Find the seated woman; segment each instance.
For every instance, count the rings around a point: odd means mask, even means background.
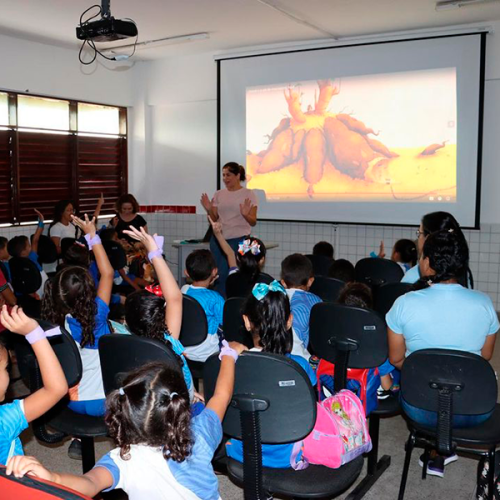
[[[406,357],[415,351],[430,348],[452,349],[470,352],[481,356],[487,360],[491,360],[497,332],[500,327],[497,315],[490,298],[485,293],[465,288],[458,283],[457,278],[467,265],[469,257],[467,244],[462,233],[451,228],[431,233],[426,237],[419,263],[421,279],[418,284],[419,290],[408,293],[398,298],[386,317],[388,327],[389,355],[390,362],[400,370]],[[411,419],[424,425],[435,426],[437,422],[437,413],[416,408],[402,400],[402,406],[405,412]],[[444,473],[444,466],[456,460],[458,456],[454,454],[448,457],[432,456],[428,466],[428,473],[442,477]],[[467,416],[455,415],[453,423],[454,427],[467,427],[479,424],[489,418],[490,414],[476,416]]]
[[[146,220],[142,216],[138,214],[140,207],[135,197],[131,194],[124,194],[117,199],[115,207],[117,214],[111,221],[111,223],[118,233],[118,237],[121,241],[123,239],[130,243],[134,243],[134,240],[124,231],[129,230],[130,225],[139,231],[142,226],[147,233],[148,229]]]

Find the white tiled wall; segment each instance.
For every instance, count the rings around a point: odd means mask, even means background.
[[[415,239],[417,227],[395,227],[352,225],[338,225],[315,223],[268,222],[260,221],[253,232],[265,242],[275,242],[279,244],[278,248],[269,251],[265,270],[273,276],[279,277],[281,261],[292,252],[311,253],[313,245],[320,240],[326,240],[334,245],[336,258],[345,258],[354,263],[358,260],[369,255],[371,251],[378,252],[380,241],[384,240],[388,258],[394,242],[401,238]],[[489,294],[498,311],[500,308],[499,288],[500,284],[500,224],[483,224],[480,231],[472,230],[464,232],[470,246],[470,265],[475,281],[475,288]],[[165,254],[175,274],[177,270],[177,250],[171,246],[173,240],[202,238],[208,227],[205,215],[171,214],[154,213],[144,215],[148,222],[149,230],[165,236]],[[10,238],[19,234],[31,235],[35,226],[22,226],[13,228],[0,228],[0,235]]]
[[[311,253],[313,245],[320,240],[326,240],[334,245],[336,258],[345,258],[354,263],[358,260],[367,256],[372,251],[378,252],[380,241],[384,241],[387,255],[389,258],[394,242],[401,238],[415,239],[417,227],[399,227],[348,225],[336,225],[320,223],[304,223],[268,222],[260,221],[253,232],[265,242],[275,242],[279,244],[278,248],[269,251],[265,271],[276,277],[279,277],[281,261],[292,252]],[[483,224],[480,231],[474,230],[464,231],[470,246],[470,266],[475,282],[475,288],[489,294],[498,311],[500,308],[499,286],[500,282],[500,224]],[[205,215],[151,214],[147,214],[148,225],[151,232],[155,231],[166,236],[166,254],[175,272],[177,268],[177,250],[171,247],[170,243],[175,239],[202,238],[208,228]]]

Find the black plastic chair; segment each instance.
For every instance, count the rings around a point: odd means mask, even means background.
[[[26,314],[31,317],[40,317],[41,305],[40,301],[30,295],[36,292],[42,286],[42,279],[41,274],[35,263],[28,258],[18,257],[14,257],[9,260],[9,266],[11,277],[11,283],[17,298],[18,305],[23,308]]]
[[[397,298],[405,294],[413,289],[413,284],[398,282],[396,283],[388,283],[376,288],[374,291],[374,308],[383,318],[388,313]]]
[[[38,251],[37,251],[39,263],[42,264],[49,264],[57,261],[58,255],[56,246],[49,236],[44,235],[40,235],[38,245]]]
[[[386,283],[400,282],[404,275],[402,268],[397,263],[387,259],[377,258],[364,258],[357,262],[355,268],[355,275],[356,281],[364,283],[374,288],[382,285]]]
[[[320,297],[324,301],[331,302],[335,302],[337,301],[341,291],[346,284],[342,281],[334,278],[329,278],[325,276],[319,276],[315,275],[313,283],[309,291]]]
[[[253,342],[251,336],[245,327],[241,311],[246,298],[240,297],[233,297],[228,299],[227,299],[224,305],[223,316],[223,326],[224,338],[228,341],[235,341],[243,344],[250,348],[253,348]]]
[[[234,393],[223,422],[224,433],[233,438],[243,440],[244,464],[228,457],[227,468],[230,479],[244,489],[244,498],[248,500],[266,499],[273,494],[296,498],[333,498],[349,487],[359,475],[362,469],[363,459],[359,457],[338,469],[331,469],[323,466],[311,465],[305,470],[267,468],[262,466],[261,444],[280,444],[294,442],[304,438],[311,432],[316,420],[316,396],[307,376],[299,365],[286,357],[265,353],[246,353],[237,360]],[[213,394],[220,365],[219,357],[215,355],[206,360],[204,375],[205,395],[207,402]]]
[[[239,272],[237,272],[228,276],[226,283],[226,298],[237,297],[246,297],[251,291],[253,287],[253,283],[247,280],[243,274]],[[265,273],[259,273],[257,278],[256,283],[262,282],[263,283],[269,284],[275,279],[269,275]]]
[[[429,411],[437,412],[438,418],[436,427],[431,428],[422,425],[408,418],[410,433],[406,448],[406,453],[398,500],[403,500],[412,451],[415,446],[425,448],[422,478],[425,479],[430,449],[435,448],[441,455],[448,455],[456,451],[462,451],[488,457],[489,463],[489,498],[493,500],[495,459],[495,448],[500,442],[500,405],[496,403],[497,397],[497,383],[495,373],[489,362],[477,355],[461,351],[438,349],[427,349],[414,352],[404,362],[401,375],[401,396],[410,405]],[[457,429],[452,426],[453,415],[480,415],[493,411],[493,415],[485,422],[473,427]]]
[[[105,393],[107,395],[114,390],[118,389],[122,384],[124,379],[128,373],[143,366],[147,363],[155,361],[162,362],[170,366],[176,370],[181,371],[180,361],[178,357],[167,344],[158,340],[151,339],[134,335],[116,334],[109,334],[101,337],[99,341],[99,355],[101,363],[101,368]]]
[[[179,340],[185,348],[199,345],[207,338],[208,332],[208,325],[205,312],[200,304],[193,298],[183,294],[182,323]],[[187,362],[192,374],[195,387],[198,391],[199,385],[199,381],[203,376],[203,367],[204,363],[187,359]]]
[[[82,468],[84,473],[90,470],[95,463],[94,437],[107,436],[107,428],[102,417],[96,417],[75,413],[67,407],[67,400],[65,398],[43,416],[36,420],[32,424],[34,434],[40,441],[50,444],[60,442],[65,436],[73,436],[81,439],[82,447]],[[49,340],[65,374],[69,387],[73,387],[80,381],[83,369],[79,350],[73,338],[64,328],[60,328],[61,335],[50,337]],[[35,355],[29,343],[23,338],[15,335],[14,342],[14,347],[21,375],[27,381],[30,392],[34,392],[43,386],[41,375]],[[52,329],[53,325],[40,320],[40,324],[44,330]],[[47,425],[58,432],[47,432]]]
[[[386,360],[388,355],[387,332],[386,325],[383,319],[374,311],[329,303],[318,303],[311,309],[310,324],[310,343],[315,353],[321,358],[335,365],[334,374],[334,385],[335,393],[345,388],[347,383],[347,368],[373,368],[379,366]],[[392,458],[386,454],[378,461],[378,453],[380,418],[393,416],[400,413],[399,404],[397,398],[391,397],[378,402],[378,408],[373,410],[369,416],[369,432],[373,443],[372,451],[368,454],[367,475],[347,497],[350,500],[361,499],[389,466]]]
[[[317,255],[309,254],[305,256],[312,262],[313,268],[313,274],[316,276],[327,276],[329,270],[331,266],[334,261],[334,259],[327,257],[323,255]]]

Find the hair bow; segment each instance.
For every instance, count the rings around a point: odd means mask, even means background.
[[[286,291],[284,287],[276,279],[270,284],[258,283],[253,287],[252,292],[253,296],[259,301],[263,299],[267,295],[269,291],[276,292],[280,292],[286,295]]]
[[[145,290],[156,295],[156,296],[163,297],[163,294],[160,285],[149,285],[145,287]]]
[[[246,239],[239,243],[238,250],[239,255],[244,255],[249,252],[253,253],[251,254],[255,256],[256,256],[260,254],[260,244],[255,240],[251,241],[250,239]]]

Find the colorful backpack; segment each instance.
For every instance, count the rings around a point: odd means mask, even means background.
[[[322,465],[332,468],[338,468],[354,459],[360,455],[369,452],[372,448],[372,442],[369,434],[364,410],[360,400],[354,393],[348,390],[343,390],[317,404],[317,418],[313,431],[304,439],[302,448],[304,457],[307,462],[314,464]]]
[[[374,410],[378,408],[377,390],[380,385],[380,377],[378,368],[364,369],[355,369],[347,368],[347,388],[356,394],[362,402],[365,412],[366,417]],[[321,360],[318,367],[317,372],[319,399],[322,400],[334,393],[334,378],[332,375],[334,371],[334,364]],[[328,393],[324,390],[328,390]]]

